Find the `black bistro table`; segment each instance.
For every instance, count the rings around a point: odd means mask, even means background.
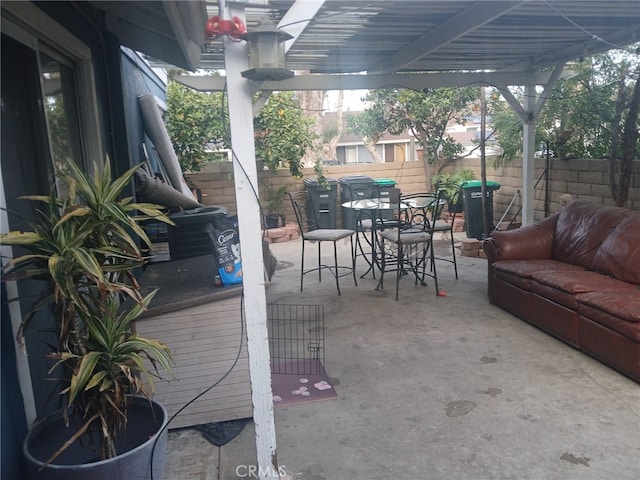
[[[378,243],[377,231],[397,225],[396,221],[383,218],[382,212],[392,210],[397,207],[397,203],[390,202],[389,197],[384,197],[380,198],[369,198],[343,202],[341,206],[355,211],[356,227],[356,245],[357,255],[362,256],[366,262],[369,268],[359,277],[363,278],[371,271],[373,278],[376,278],[376,268],[380,270],[380,265],[378,259]],[[366,252],[360,233],[369,247],[371,252]]]
[[[398,220],[382,214],[400,207],[401,210],[408,209],[429,209],[435,202],[427,197],[410,198],[402,198],[401,203],[391,201],[389,197],[377,198],[359,199],[342,203],[342,207],[353,209],[356,214],[356,243],[357,255],[363,256],[369,267],[360,277],[362,278],[372,271],[372,276],[376,279],[376,269],[381,270],[379,259],[380,242],[378,238],[378,232],[387,228],[393,228],[398,226]],[[370,248],[369,255],[365,252],[360,233],[362,233],[366,243]],[[370,234],[367,239],[367,229]],[[442,205],[443,200],[439,200]]]

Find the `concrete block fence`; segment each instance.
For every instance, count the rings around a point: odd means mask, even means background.
[[[581,198],[602,205],[615,206],[609,190],[609,160],[595,159],[573,159],[569,160],[551,159],[549,182],[549,210],[551,214],[560,210],[562,206],[561,197],[566,194],[570,195],[572,199]],[[522,159],[517,159],[498,168],[487,168],[487,179],[499,182],[502,186],[499,191],[494,192],[494,211],[497,221],[508,206],[517,190],[522,188]],[[640,161],[635,161],[630,186],[629,196],[626,207],[635,210],[640,210]],[[545,182],[544,178],[537,184],[534,207],[536,220],[544,218]],[[463,159],[456,164],[456,168],[467,168],[473,170],[479,179],[479,159]],[[536,179],[543,175],[546,159],[535,159],[535,170]],[[514,214],[521,203],[519,199],[511,210]],[[511,220],[512,216],[508,214],[505,220]]]
[[[552,159],[549,183],[549,213],[558,212],[562,206],[561,195],[568,194],[573,198],[582,198],[604,205],[614,205],[608,187],[608,160],[575,159],[567,160]],[[377,164],[357,164],[330,166],[324,168],[324,176],[337,180],[343,176],[364,175],[374,178],[389,178],[395,180],[397,187],[407,194],[428,190],[422,162],[412,161]],[[208,164],[202,171],[187,176],[202,192],[204,205],[225,205],[230,214],[237,214],[232,163]],[[501,188],[494,192],[494,222],[500,219],[518,190],[522,188],[522,159],[516,159],[498,168],[487,167],[487,179],[501,183]],[[285,168],[275,174],[265,170],[259,171],[259,192],[262,196],[265,182],[275,187],[288,184],[291,193],[304,190],[303,179],[293,179]],[[635,161],[627,208],[640,211],[640,161]],[[545,182],[543,178],[537,186],[535,200],[535,220],[543,219],[544,215]],[[455,166],[444,170],[471,169],[480,178],[480,159],[460,159]],[[521,204],[521,198],[517,198],[505,218],[507,222],[511,220]],[[536,159],[536,179],[543,173],[546,159]],[[294,221],[293,213],[287,198],[284,209],[288,221]],[[341,226],[340,189],[338,185],[337,225]],[[314,169],[308,168],[303,171],[305,177],[314,177]],[[245,190],[244,194],[253,194]]]

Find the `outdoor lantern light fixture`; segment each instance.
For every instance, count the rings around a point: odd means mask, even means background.
[[[284,42],[289,39],[294,38],[289,34],[275,27],[265,16],[257,27],[248,32],[243,37],[248,41],[250,69],[242,72],[241,75],[245,78],[257,81],[274,81],[283,80],[294,76],[293,71],[289,70],[285,67],[285,57]]]

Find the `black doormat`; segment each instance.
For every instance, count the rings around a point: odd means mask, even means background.
[[[214,445],[219,447],[225,445],[239,435],[247,424],[253,419],[249,418],[246,418],[244,419],[240,419],[228,421],[210,423],[198,425],[195,428],[203,434],[204,438]]]

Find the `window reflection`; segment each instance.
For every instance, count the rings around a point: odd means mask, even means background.
[[[62,167],[67,161],[71,160],[79,163],[80,155],[80,143],[75,91],[75,83],[73,69],[69,66],[53,58],[45,53],[40,52],[41,79],[44,98],[44,108],[47,121],[48,135],[53,165],[48,167],[48,173],[52,182],[56,183],[60,193],[64,184],[52,177],[61,172]]]

